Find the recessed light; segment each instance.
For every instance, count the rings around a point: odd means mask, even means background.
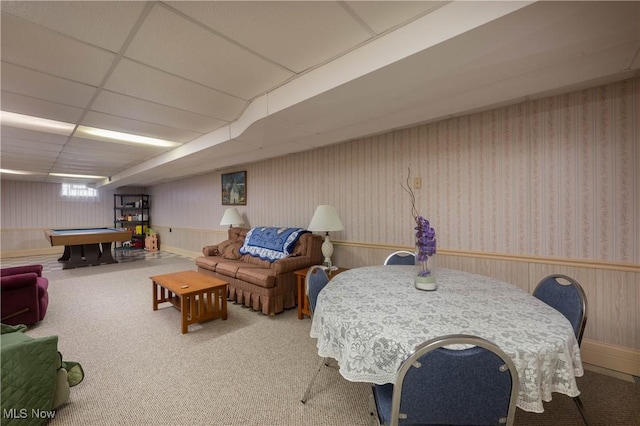
[[[21,175],[46,175],[46,173],[42,173],[26,171],[7,169],[0,169],[0,173],[10,174]]]
[[[0,111],[0,123],[6,126],[38,131],[45,131],[51,133],[59,134],[69,136],[75,127],[74,124],[47,119],[4,111]]]
[[[76,174],[56,173],[50,173],[47,175],[51,176],[60,177],[77,178],[82,179],[106,179],[106,176],[83,175]]]
[[[179,143],[155,138],[148,137],[132,134],[114,131],[96,128],[84,126],[79,126],[76,133],[78,136],[87,135],[88,138],[94,139],[98,138],[98,140],[107,139],[114,141],[119,141],[137,144],[149,145],[163,147],[175,147],[180,145]]]
[[[89,139],[110,142],[115,142],[137,144],[171,148],[182,145],[176,142],[121,132],[85,126],[78,126],[77,129],[75,124],[26,115],[4,111],[0,111],[0,124],[7,126],[68,136],[76,129],[75,136],[82,137]]]

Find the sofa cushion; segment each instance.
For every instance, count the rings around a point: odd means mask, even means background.
[[[272,262],[271,262],[267,260],[260,259],[259,257],[254,257],[250,255],[244,255],[242,259],[247,264],[262,268],[267,268],[265,269],[271,268]]]
[[[276,278],[275,276],[275,272],[270,269],[264,268],[252,268],[242,267],[238,269],[236,274],[236,278],[262,287],[269,288],[274,287]]]
[[[218,263],[222,260],[224,260],[219,256],[200,256],[195,259],[195,262],[197,266],[213,271],[215,271],[215,269]]]
[[[229,240],[224,240],[226,241],[223,241],[218,244],[216,252],[214,254],[218,256],[222,256],[222,255],[228,247],[232,245],[233,241]]]
[[[240,260],[226,260],[226,259],[216,265],[216,272],[220,274],[225,275],[228,277],[236,278],[236,274],[240,268],[247,266],[246,263]]]
[[[221,256],[226,259],[233,260],[237,260],[241,259],[242,255],[239,251],[241,246],[242,246],[242,243],[238,242],[233,242],[225,247],[223,252],[222,250],[221,255]]]
[[[298,240],[291,254],[291,256],[301,256],[306,255],[308,242],[310,241],[308,237],[304,235],[298,239]]]
[[[247,233],[250,229],[246,228],[234,227],[233,228],[229,228],[228,233],[228,239],[232,241],[234,241],[243,242]]]

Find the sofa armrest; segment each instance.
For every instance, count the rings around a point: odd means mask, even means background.
[[[306,256],[294,256],[277,260],[276,262],[272,263],[272,268],[276,273],[276,275],[280,275],[285,273],[292,272],[307,267],[312,266],[312,262],[310,258]]]
[[[33,287],[35,288],[38,277],[37,273],[33,272],[27,273],[7,276],[2,276],[0,279],[0,286],[2,291],[13,290],[24,287]]]
[[[42,274],[43,266],[41,265],[27,265],[25,266],[12,267],[4,268],[0,269],[0,276],[4,277],[13,275],[29,273],[36,273],[39,278]]]
[[[218,251],[218,245],[211,245],[203,247],[202,251],[204,256],[214,256],[219,254]]]

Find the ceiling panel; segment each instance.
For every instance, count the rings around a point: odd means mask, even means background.
[[[60,104],[29,97],[8,92],[2,91],[0,100],[0,104],[3,111],[7,111],[60,121],[67,123],[74,123],[81,117],[82,109]]]
[[[76,107],[85,108],[88,104],[96,90],[95,87],[78,83],[11,64],[5,63],[2,67],[2,90],[31,97]]]
[[[62,35],[58,33],[7,15],[3,14],[1,32],[3,41],[1,55],[2,61],[22,66],[60,77],[95,86],[99,85],[114,59],[114,55],[108,52]],[[4,40],[10,40],[6,44]]]
[[[195,131],[199,133],[208,133],[228,123],[227,122],[207,116],[186,111],[108,91],[102,91],[95,101],[92,105],[92,110],[98,112],[125,117],[141,121],[158,124],[179,129]]]
[[[2,168],[12,170],[29,170],[30,173],[34,173],[42,176],[43,178],[46,174],[51,172],[51,168],[55,161],[33,159],[27,155],[16,158],[12,158],[9,154],[7,157],[2,159]],[[19,175],[21,180],[28,175]]]
[[[324,62],[348,50],[370,38],[371,34],[342,7],[339,2],[323,1],[306,2],[302,1],[278,2],[271,1],[209,2],[184,2],[176,1],[168,4],[252,50],[293,71],[298,73]]]
[[[183,143],[193,139],[202,134],[181,129],[178,129],[153,123],[144,122],[97,112],[88,112],[82,124],[86,126],[93,127],[138,135],[166,140],[179,143]]]
[[[45,1],[3,1],[2,6],[3,11],[77,39],[115,52],[119,51],[145,6],[145,2],[137,1],[65,1],[61,2]]]
[[[57,154],[62,150],[63,146],[61,145],[55,145],[33,141],[28,141],[17,139],[13,139],[3,136],[3,160],[6,159],[7,154],[28,154],[48,157],[55,161]]]
[[[106,89],[157,103],[216,118],[220,120],[233,121],[247,105],[245,101],[182,78],[157,70],[124,58],[118,65],[113,74],[105,86]]]
[[[199,83],[245,100],[249,100],[293,76],[291,72],[266,60],[190,21],[166,8],[156,5],[126,52],[126,56],[154,67]]]
[[[5,141],[14,140],[19,140],[27,144],[32,141],[38,143],[46,144],[55,146],[58,145],[61,147],[67,142],[67,136],[63,136],[51,133],[42,132],[18,128],[6,126],[0,126],[0,132],[2,136],[2,142],[4,146]]]
[[[434,10],[448,3],[448,1],[347,1],[346,4],[372,29],[378,34],[411,20],[426,13]]]
[[[85,152],[91,152],[91,155],[99,154],[97,159],[101,158],[107,161],[110,159],[124,159],[133,157],[140,158],[150,158],[166,151],[166,148],[158,147],[145,146],[137,144],[121,144],[89,139],[78,137],[73,137],[65,146],[63,152],[66,154],[75,154],[79,155]]]

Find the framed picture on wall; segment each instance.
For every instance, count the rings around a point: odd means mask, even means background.
[[[246,205],[246,196],[247,192],[246,183],[246,171],[240,171],[221,175],[222,189],[222,205]]]

